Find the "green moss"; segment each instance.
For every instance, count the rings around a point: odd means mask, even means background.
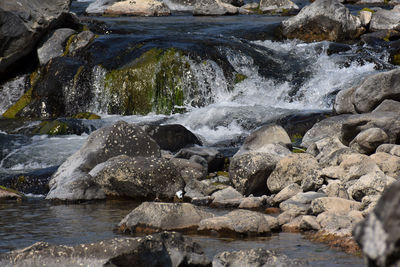
[[[74,34],[72,35],[71,35],[67,41],[66,45],[65,46],[64,52],[62,56],[65,56],[69,54],[70,45],[71,45],[77,35],[78,34]]]
[[[38,134],[57,135],[64,135],[68,133],[69,126],[65,123],[56,120],[54,121],[45,121],[40,124],[39,124],[38,128],[33,131],[34,134]]]
[[[1,189],[8,192],[17,194],[18,195],[23,196],[23,194],[13,189],[8,188],[0,185],[0,189]]]
[[[2,116],[5,118],[15,118],[18,113],[19,112],[23,109],[31,102],[32,98],[32,88],[30,88],[15,104],[8,109],[6,110]]]
[[[295,153],[304,153],[307,151],[305,149],[297,147],[293,147],[292,152]]]
[[[109,105],[109,113],[117,113],[125,115],[138,114],[147,114],[151,112],[166,114],[170,114],[171,112],[175,112],[174,107],[184,105],[184,96],[182,79],[186,71],[189,67],[188,63],[184,61],[182,55],[174,49],[169,49],[164,51],[160,49],[151,49],[137,59],[129,66],[109,72],[106,76],[105,81],[105,86],[109,91],[114,101]]]
[[[235,84],[239,83],[248,78],[246,75],[240,73],[236,73],[235,76],[235,81],[234,79]]]
[[[400,65],[400,53],[398,54],[393,55],[391,62],[392,64],[396,65]]]
[[[72,116],[72,118],[79,119],[83,119],[92,120],[101,119],[101,117],[93,113],[89,112],[82,112]]]
[[[218,176],[222,176],[229,177],[229,173],[225,171],[218,171],[217,174]]]
[[[362,9],[358,12],[359,15],[361,11],[367,11],[373,13],[375,13],[375,11],[367,7],[366,7]]]

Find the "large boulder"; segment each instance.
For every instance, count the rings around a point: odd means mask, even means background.
[[[118,231],[125,233],[141,233],[158,232],[164,230],[171,231],[169,230],[188,232],[193,232],[197,230],[199,222],[204,219],[214,217],[213,213],[207,212],[200,208],[188,203],[170,203],[148,202],[144,202],[125,217],[118,225]]]
[[[384,192],[377,205],[364,221],[363,221],[355,227],[353,233],[356,240],[368,261],[368,266],[398,266],[400,263],[400,216],[399,208],[400,202],[400,183],[399,181],[395,183]]]
[[[168,160],[163,158],[141,157],[130,157],[125,155],[121,155],[110,159],[105,162],[98,165],[89,172],[89,175],[93,177],[93,181],[102,188],[107,197],[127,197],[139,199],[159,199],[172,200],[177,192],[184,189],[185,183],[181,175],[172,163]]]
[[[336,100],[334,106],[335,111],[340,114],[347,113],[365,113],[373,111],[374,109],[386,99],[398,100],[400,96],[400,70],[395,69],[390,71],[380,73],[369,76],[362,82],[358,86],[340,91],[336,97]]]
[[[46,198],[49,199],[72,200],[92,199],[105,198],[104,192],[99,186],[95,184],[89,173],[95,166],[106,161],[111,158],[119,155],[151,157],[160,157],[161,153],[159,147],[154,140],[149,137],[140,127],[120,121],[110,126],[105,127],[95,131],[88,138],[85,144],[75,153],[66,160],[58,169],[49,183],[50,191]]]
[[[385,9],[380,9],[375,12],[372,15],[369,28],[370,31],[375,31],[386,30],[397,29],[400,25],[400,13],[398,9],[387,10]]]
[[[195,4],[193,10],[193,14],[196,15],[208,16],[223,15],[231,15],[236,14],[239,12],[239,8],[234,6],[230,4],[224,3],[223,1],[219,0],[197,0]]]
[[[36,1],[24,0],[18,1],[0,1],[0,74],[6,71],[9,71],[9,67],[19,59],[31,53],[41,38],[51,29],[59,25],[64,18],[64,14],[69,12],[70,0]]]
[[[54,245],[44,242],[38,242],[27,248],[16,250],[0,255],[0,266],[58,266],[62,267],[77,266],[91,266],[95,267],[106,266],[132,266],[133,262],[135,266],[142,267],[171,266],[175,267],[182,266],[210,266],[211,263],[201,250],[200,246],[189,238],[175,232],[164,232],[162,233],[134,238],[124,237],[120,237],[88,244],[78,244],[73,246],[65,245]]]
[[[109,6],[104,10],[104,14],[109,15],[120,15],[141,16],[165,16],[170,15],[170,11],[168,7],[164,2],[156,0],[139,0],[133,1],[127,0],[125,1],[120,1],[116,2]]]
[[[244,266],[249,267],[263,266],[276,267],[290,266],[295,267],[303,267],[310,266],[307,261],[292,259],[288,258],[286,255],[278,253],[274,251],[267,250],[263,248],[259,248],[257,249],[244,250],[229,252],[222,252],[214,256],[213,262],[212,263],[213,267],[223,267],[227,266],[236,267]]]
[[[282,22],[282,32],[284,36],[291,39],[294,38],[300,39],[308,42],[325,40],[332,41],[341,41],[355,39],[359,37],[365,30],[361,25],[360,19],[357,17],[352,15],[346,7],[337,0],[317,0],[310,5],[302,9],[299,14],[289,19]]]

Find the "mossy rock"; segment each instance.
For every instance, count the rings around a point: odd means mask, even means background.
[[[23,109],[31,102],[32,98],[32,88],[30,88],[18,101],[4,112],[2,116],[5,118],[16,118],[17,114]]]
[[[375,11],[367,7],[366,7],[362,9],[358,12],[359,15],[361,11],[367,11],[373,13],[375,13]]]
[[[72,118],[78,119],[82,119],[93,120],[101,119],[102,118],[98,115],[90,112],[82,112],[72,116]]]
[[[400,65],[400,53],[396,54],[394,54],[391,58],[391,63],[395,65]]]
[[[65,123],[56,120],[54,121],[45,121],[40,124],[39,124],[38,128],[33,131],[34,134],[38,134],[43,135],[43,134],[52,135],[63,135],[68,134],[69,126]]]
[[[235,84],[239,83],[243,81],[248,78],[246,75],[239,73],[238,72],[235,76],[235,81],[234,79]]]
[[[168,114],[176,112],[174,106],[183,106],[184,102],[184,97],[183,78],[185,74],[189,69],[189,64],[185,60],[182,53],[171,48],[166,50],[158,49],[151,49],[143,54],[129,65],[119,69],[111,71],[106,75],[105,82],[105,86],[111,95],[112,100],[109,106],[109,113],[126,115],[139,114],[144,115],[153,112],[159,114]]]
[[[219,176],[229,177],[229,173],[225,171],[218,171],[217,174]]]
[[[12,195],[4,197],[7,199],[8,198],[16,199],[14,198],[20,199],[24,197],[25,196],[21,193],[17,191],[0,185],[0,190],[6,191],[7,192],[11,194]]]

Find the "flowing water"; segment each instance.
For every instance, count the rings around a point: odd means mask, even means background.
[[[95,18],[107,31],[95,40],[95,44],[104,48],[101,55],[93,55],[98,61],[89,72],[92,78],[91,88],[93,97],[88,104],[88,110],[101,115],[102,119],[96,122],[83,121],[93,129],[121,120],[133,123],[179,123],[200,136],[205,145],[220,148],[237,148],[248,133],[264,124],[289,115],[307,112],[322,113],[331,110],[334,97],[339,90],[353,86],[370,74],[393,68],[388,62],[388,56],[385,50],[367,46],[343,45],[327,42],[307,44],[299,41],[278,41],[274,36],[274,28],[284,17],[254,15],[250,16],[198,17],[177,13],[170,17],[150,18],[135,17],[109,18],[103,17]],[[186,52],[181,59],[189,67],[181,85],[184,92],[184,104],[179,107],[186,112],[168,115],[155,114],[123,116],[109,113],[108,107],[114,100],[112,95],[104,93],[104,80],[111,57],[120,51],[139,43],[145,48],[176,48]],[[20,203],[0,203],[0,253],[27,246],[38,240],[61,244],[71,244],[93,241],[113,237],[112,228],[136,205],[129,202],[105,202],[74,205],[52,205],[40,197],[29,197],[27,201]],[[85,142],[88,134],[50,137],[46,135],[31,136],[23,134],[23,130],[38,125],[40,121],[14,122],[18,125],[11,128],[19,134],[9,134],[9,124],[3,122],[0,127],[0,179],[7,177],[58,166]],[[205,250],[210,256],[223,248],[230,250],[257,247],[273,248],[297,258],[308,258],[314,266],[355,266],[363,264],[361,259],[332,250],[321,244],[313,244],[294,234],[279,234],[265,239],[243,240],[229,240],[195,237],[198,242],[207,245]],[[22,76],[0,86],[0,113],[23,94],[18,85],[26,82]],[[72,10],[81,15],[90,1],[81,0],[72,2]],[[238,72],[244,79],[234,82],[231,76]],[[132,58],[121,58],[118,64],[124,66]],[[194,94],[193,83],[196,89]]]

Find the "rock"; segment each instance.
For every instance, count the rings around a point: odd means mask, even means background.
[[[183,126],[178,124],[172,124],[168,125],[147,125],[143,126],[147,134],[156,141],[160,148],[164,150],[168,150],[172,152],[175,152],[183,148],[188,147],[192,147],[195,145],[202,145],[202,142],[198,138],[198,137]]]
[[[374,109],[386,99],[390,99],[397,100],[400,96],[400,70],[395,69],[392,70],[372,75],[368,77],[356,87],[345,90],[348,92],[340,93],[337,95],[334,108],[338,114],[347,113],[365,113],[373,111]]]
[[[293,183],[288,185],[284,188],[278,193],[277,193],[273,199],[274,202],[276,203],[280,203],[292,197],[298,193],[302,192],[302,190],[301,188],[298,184],[294,183]]]
[[[222,1],[216,0],[199,0],[195,3],[193,11],[193,15],[213,16],[218,15],[231,15],[236,14],[240,11],[239,10],[238,8],[230,4],[223,3]]]
[[[375,163],[371,158],[365,155],[352,153],[354,154],[346,154],[342,156],[339,162],[341,164],[338,166],[332,166],[325,168],[321,171],[321,176],[332,179],[338,179],[342,181],[342,182],[346,182],[350,180],[355,180],[366,174],[376,171],[380,171],[379,167]]]
[[[279,206],[281,210],[286,211],[290,211],[297,215],[302,214],[308,214],[311,208],[311,202],[315,199],[327,196],[323,193],[311,192],[307,192],[303,193],[299,193],[287,200],[283,202],[281,202]]]
[[[328,184],[325,188],[324,191],[328,197],[338,197],[344,199],[349,199],[349,196],[346,189],[344,185],[341,181],[337,180],[330,180],[329,179]]]
[[[244,5],[244,0],[221,0],[222,3],[228,4],[238,7],[240,7]]]
[[[291,221],[283,225],[282,226],[282,230],[283,232],[296,233],[300,232],[300,226],[302,219],[304,215],[301,215],[295,218]]]
[[[347,189],[349,194],[354,200],[361,201],[364,196],[369,195],[373,195],[381,193],[389,186],[396,181],[393,177],[387,176],[381,171],[375,171],[377,172],[372,172],[362,176],[351,186]]]
[[[359,37],[365,30],[361,25],[359,18],[350,14],[349,10],[337,0],[318,0],[302,9],[299,14],[289,19],[282,22],[282,32],[285,37],[291,39],[297,38],[308,42],[328,40],[329,41],[341,41],[355,39]]]
[[[79,244],[74,246],[64,245],[54,245],[44,242],[38,242],[29,247],[22,249],[9,252],[0,257],[0,265],[5,266],[58,266],[62,267],[73,266],[129,266],[134,262],[136,266],[150,267],[161,266],[210,266],[210,262],[201,250],[200,246],[189,238],[175,232],[164,232],[157,234],[134,238],[130,237],[120,237],[89,244]]]
[[[268,189],[272,192],[279,192],[287,186],[292,183],[297,183],[299,184],[308,177],[314,180],[319,178],[319,166],[317,161],[312,155],[305,153],[295,153],[283,158],[277,163],[275,168],[271,174],[268,178],[267,183]]]
[[[150,157],[130,157],[125,155],[121,155],[110,159],[105,162],[98,165],[88,173],[93,177],[93,181],[102,188],[107,197],[128,197],[138,199],[153,199],[172,200],[177,192],[184,189],[185,184],[183,179],[173,164],[166,159]]]
[[[380,9],[378,10],[372,14],[372,18],[371,18],[369,30],[372,31],[386,30],[393,29],[397,29],[400,25],[400,12],[393,10]]]
[[[363,154],[371,154],[375,152],[376,148],[380,145],[388,142],[389,140],[388,135],[382,129],[378,128],[370,128],[368,129],[363,131],[358,134],[349,144],[350,148]]]
[[[186,183],[188,183],[192,180],[201,180],[206,178],[207,174],[207,167],[205,168],[201,165],[197,163],[193,162],[189,160],[177,158],[170,158],[170,163],[174,165],[174,166],[180,174]]]
[[[116,15],[121,16],[119,15],[140,16],[167,16],[171,13],[167,5],[161,1],[155,0],[139,0],[133,1],[128,0],[124,1],[120,1],[116,2],[109,6],[104,10],[104,14],[109,15]]]
[[[44,40],[39,46],[37,52],[40,64],[40,65],[44,65],[53,58],[63,55],[65,46],[69,37],[75,33],[75,31],[71,29],[66,28],[62,28],[54,31],[48,36]]]
[[[227,234],[230,235],[263,235],[270,234],[272,230],[276,230],[278,227],[278,222],[276,218],[269,215],[267,215],[253,211],[243,210],[235,210],[225,215],[202,220],[199,224],[198,230],[201,232],[206,232],[215,231],[223,235]]]
[[[321,197],[323,198],[318,198],[313,200],[311,203],[311,207],[313,214],[317,215],[323,212],[329,211],[337,214],[342,213],[346,214],[352,210],[360,210],[361,208],[361,203],[359,202],[354,201],[340,198],[336,197]]]
[[[299,9],[299,7],[293,2],[289,0],[261,0],[260,2],[259,9],[263,12],[270,13],[289,13],[300,10]]]
[[[214,199],[211,204],[212,206],[219,207],[238,207],[243,199],[243,195],[230,186],[222,190],[216,192],[211,195]]]
[[[194,156],[196,155],[204,158],[207,162],[208,168],[208,173],[218,171],[223,169],[224,162],[224,158],[222,154],[217,150],[213,148],[199,147],[192,147],[190,148],[185,148],[180,150],[174,157],[179,158],[190,159]]]
[[[400,231],[399,227],[400,217],[399,211],[400,199],[400,182],[398,181],[386,190],[383,194],[377,205],[367,218],[355,227],[353,233],[356,240],[362,250],[368,261],[369,266],[395,266],[399,265],[400,261],[399,247],[400,241]]]
[[[56,26],[60,26],[69,10],[70,0],[38,1],[33,2],[29,0],[21,0],[19,1],[0,1],[0,8],[1,12],[0,17],[0,52],[1,56],[0,63],[0,74],[10,71],[12,65],[18,60],[32,52],[35,47],[44,34]]]
[[[248,152],[269,152],[272,148],[277,146],[267,146],[273,144],[279,144],[285,147],[291,148],[291,141],[286,131],[280,126],[271,124],[273,125],[268,125],[264,126],[253,132],[246,138],[243,144],[239,150],[236,155],[239,155]]]
[[[346,154],[350,154],[355,153],[351,149],[343,145],[337,137],[326,137],[314,143],[307,149],[307,153],[313,154],[318,161],[321,167],[333,166],[340,165],[341,157]]]
[[[198,225],[201,220],[214,217],[213,213],[207,212],[200,208],[188,203],[170,203],[148,202],[144,202],[127,215],[118,225],[118,231],[124,233],[146,233],[157,232],[165,230],[169,231],[174,230],[172,231],[192,232],[197,230]]]
[[[17,200],[21,200],[23,196],[22,194],[14,190],[9,189],[2,186],[0,186],[0,201],[3,200],[10,200],[8,199]]]
[[[303,215],[300,224],[300,230],[305,231],[313,230],[317,231],[320,230],[321,227],[317,221],[316,217],[315,216],[305,215],[304,217]]]
[[[267,200],[263,197],[247,197],[241,200],[239,207],[241,209],[255,209],[253,210],[259,209],[265,204],[263,203]]]
[[[67,47],[67,51],[66,51],[68,55],[75,56],[79,50],[85,47],[95,39],[96,37],[94,33],[88,30],[86,30],[81,32],[75,36],[71,38],[69,45],[69,47]]]
[[[117,2],[121,0],[97,0],[91,3],[90,3],[86,10],[86,13],[90,15],[102,15],[108,7]]]
[[[390,154],[394,156],[400,157],[400,145],[390,144],[383,144],[379,146],[376,151],[377,153],[380,152],[384,152]]]
[[[355,225],[363,219],[363,217],[359,211],[356,212],[352,211],[347,214],[343,214],[326,211],[322,213],[317,216],[317,221],[320,225],[322,230],[327,234],[332,234],[336,236],[344,236],[351,235],[352,230]]]
[[[235,188],[242,194],[247,195],[258,192],[262,193],[267,191],[266,184],[268,177],[275,167],[275,166],[279,159],[276,155],[272,155],[267,153],[253,152],[250,152],[233,157],[230,162],[229,171],[229,175]]]
[[[400,102],[393,100],[389,99],[385,99],[380,105],[375,108],[372,112],[395,112],[399,114],[400,114]]]
[[[84,145],[61,165],[53,176],[49,183],[50,191],[47,196],[46,199],[76,200],[101,199],[105,197],[104,192],[94,183],[92,177],[87,173],[98,164],[102,163],[113,157],[120,155],[151,157],[160,157],[160,150],[158,146],[140,127],[119,121],[113,125],[102,128],[90,134]]]
[[[368,195],[363,197],[361,202],[362,204],[362,213],[365,217],[372,212],[379,200],[381,196],[381,194],[376,194],[378,195]]]
[[[263,248],[256,249],[244,250],[229,252],[223,252],[216,255],[214,257],[212,264],[213,267],[222,267],[226,266],[237,267],[244,266],[248,267],[265,266],[275,267],[288,266],[298,267],[309,266],[308,262],[300,260],[290,259],[286,255],[278,253],[274,251],[267,250]]]
[[[288,210],[279,214],[278,217],[277,216],[279,226],[285,225],[286,224],[292,221],[298,216],[305,213],[302,210],[301,212],[298,210]]]
[[[361,10],[359,14],[360,19],[361,23],[362,26],[367,27],[369,24],[371,20],[372,16],[372,12],[364,10]]]
[[[292,197],[290,200],[305,204],[311,204],[311,202],[315,199],[323,197],[327,197],[326,196],[324,193],[314,192],[306,192],[304,193],[299,193]]]
[[[375,162],[382,171],[388,176],[395,178],[396,180],[400,178],[400,157],[391,155],[387,153],[382,152],[378,152],[370,156],[371,159],[375,161]]]

